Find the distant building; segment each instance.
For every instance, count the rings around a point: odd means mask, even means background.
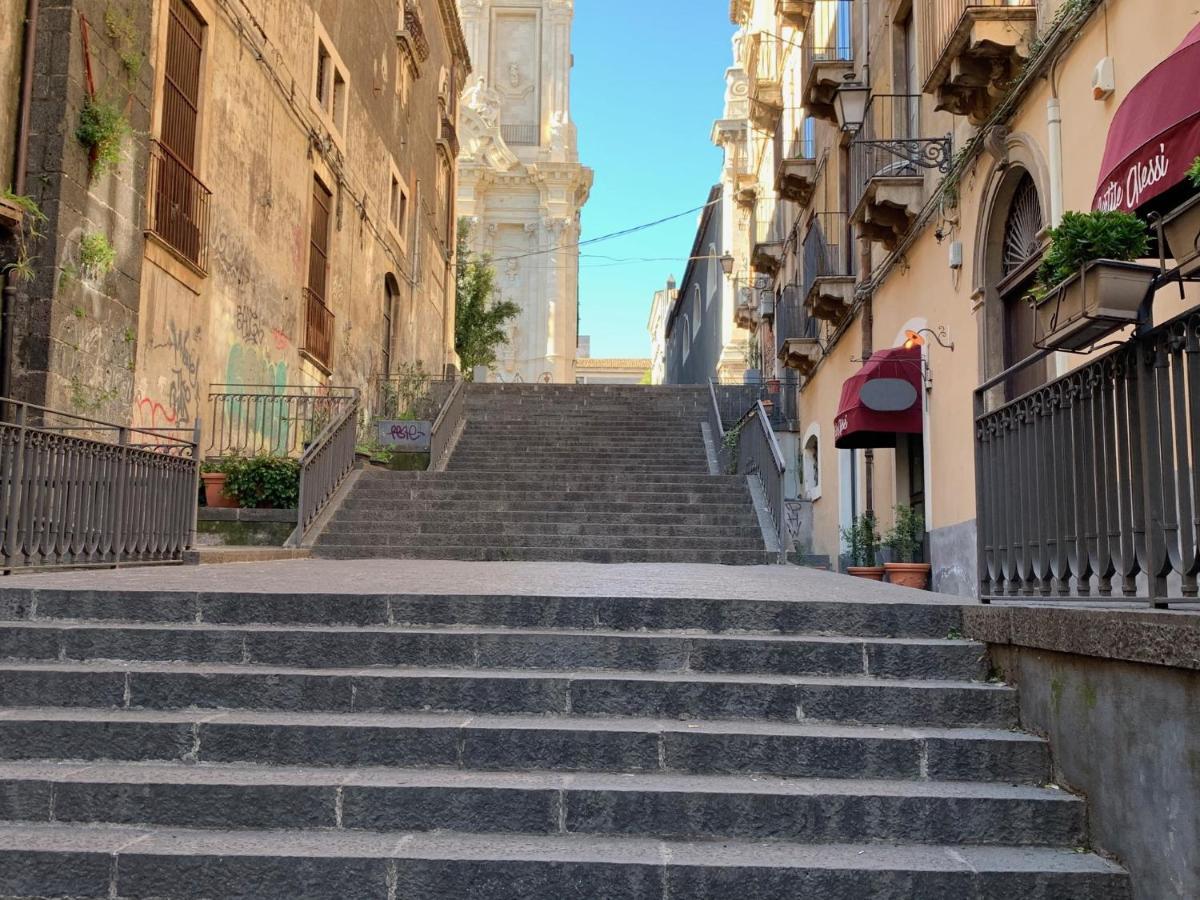
[[[647,358],[597,358],[579,358],[576,363],[576,383],[584,384],[634,385],[646,383],[651,369],[651,360]]]
[[[747,365],[745,352],[748,334],[735,323],[735,282],[725,276],[721,263],[724,250],[727,200],[723,186],[718,184],[711,189],[699,223],[687,266],[667,314],[664,337],[664,384],[707,384],[712,377],[724,381],[740,381]]]
[[[667,319],[677,294],[675,277],[670,275],[664,289],[654,293],[647,329],[651,340],[651,383],[657,385],[665,384],[666,372],[666,333]]]
[[[497,294],[521,307],[521,313],[508,325],[508,342],[500,348],[491,380],[573,383],[577,333],[580,214],[590,192],[593,172],[580,164],[570,107],[571,35],[574,0],[458,0],[475,73],[464,94],[458,198],[460,213],[470,221],[472,250],[489,253],[495,262]]]

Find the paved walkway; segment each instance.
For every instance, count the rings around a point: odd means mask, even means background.
[[[0,579],[0,588],[61,588],[161,592],[230,591],[235,592],[460,595],[679,597],[711,599],[842,601],[961,605],[965,599],[879,584],[824,571],[792,566],[741,567],[697,564],[599,564],[564,562],[481,562],[406,560],[325,560],[309,559],[235,564],[132,568],[18,575]]]

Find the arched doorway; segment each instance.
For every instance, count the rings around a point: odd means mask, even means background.
[[[383,311],[383,319],[380,338],[381,342],[381,356],[379,370],[379,375],[385,379],[391,375],[393,370],[394,326],[395,318],[399,308],[399,301],[400,295],[399,286],[394,276],[389,272],[385,277],[384,286]]]

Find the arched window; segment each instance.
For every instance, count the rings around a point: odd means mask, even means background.
[[[1014,365],[1035,352],[1034,318],[1027,299],[1041,254],[1041,237],[1044,227],[1041,200],[1034,180],[1026,170],[1018,170],[1005,215],[996,276],[1003,308],[1003,363],[1005,368]],[[1049,373],[1045,362],[1026,368],[1011,379],[1006,389],[1010,397],[1018,396],[1045,383]]]
[[[383,306],[383,326],[381,330],[381,351],[380,374],[385,377],[391,375],[394,337],[394,322],[399,304],[399,288],[395,277],[390,273],[385,276]]]
[[[802,448],[801,468],[803,483],[803,492],[805,497],[810,500],[818,499],[821,493],[820,472],[819,437],[815,433],[808,436]]]
[[[694,338],[698,333],[701,326],[703,310],[703,304],[700,285],[695,285],[693,289],[692,308],[692,329],[691,334]]]
[[[682,357],[685,362],[690,354],[691,344],[691,332],[688,317],[685,315],[683,319],[683,328],[682,332],[683,348]]]
[[[719,260],[719,255],[715,243],[709,243],[707,253],[708,259],[706,260],[708,277],[707,284],[706,308],[720,292],[720,280],[722,272]]]

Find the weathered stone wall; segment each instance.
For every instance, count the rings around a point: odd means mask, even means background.
[[[45,237],[32,247],[36,271],[34,281],[21,286],[14,312],[13,392],[16,396],[86,415],[124,420],[132,390],[134,357],[138,323],[138,286],[142,270],[141,236],[146,172],[136,141],[126,141],[126,159],[112,171],[93,176],[87,149],[75,137],[87,93],[89,66],[97,100],[119,106],[135,135],[148,131],[151,82],[149,67],[122,64],[120,42],[111,36],[104,16],[117,16],[135,36],[149,33],[150,8],[132,0],[77,0],[73,2],[42,2],[38,26],[26,190],[46,214]],[[110,271],[90,270],[80,259],[81,242],[88,235],[102,235],[115,251],[115,263]],[[89,52],[85,59],[83,30],[87,22]]]
[[[192,0],[205,24],[196,176],[212,191],[207,266],[193,266],[150,232],[148,172],[152,139],[159,134],[169,2],[124,0],[48,1],[40,17],[29,189],[50,217],[46,239],[38,249],[38,275],[20,300],[15,386],[20,395],[49,405],[144,426],[183,427],[206,417],[211,384],[333,384],[366,387],[384,360],[385,278],[398,286],[391,343],[392,366],[417,361],[434,373],[453,361],[452,188],[438,185],[443,149],[439,98],[446,98],[451,116],[467,64],[454,8],[447,0],[415,0],[428,46],[406,86],[399,78],[402,60],[395,36],[405,9],[400,0],[263,0],[247,8],[220,0]],[[328,369],[303,354],[313,178],[318,176],[333,194],[327,302],[336,318]],[[90,20],[90,56],[98,96],[122,103],[134,131],[119,169],[89,183],[87,155],[74,136],[86,89],[80,14]],[[324,38],[346,80],[344,116],[335,121],[315,100],[318,34]],[[95,277],[78,265],[79,238],[88,231],[103,231],[117,251],[117,266],[108,276]],[[409,191],[405,236],[389,225],[389,194],[394,170]],[[141,60],[135,73],[121,60],[132,52]],[[105,21],[120,15],[121,35]],[[10,40],[6,19],[0,47]]]
[[[1193,900],[1200,885],[1200,686],[1200,616],[1171,613],[1138,613],[1133,611],[967,607],[963,616],[966,635],[987,642],[995,664],[1006,680],[1019,686],[1021,727],[1045,735],[1051,743],[1056,780],[1063,786],[1086,794],[1089,805],[1089,826],[1094,847],[1114,855],[1132,872],[1136,900]]]

